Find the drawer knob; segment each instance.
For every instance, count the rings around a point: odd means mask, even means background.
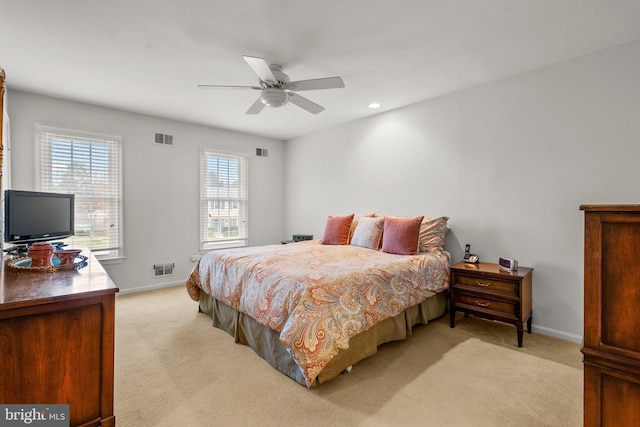
[[[476,281],[476,285],[482,287],[487,287],[491,286],[491,283],[485,283],[478,281]]]
[[[486,302],[488,303],[483,303],[478,300],[475,300],[476,305],[482,307],[489,307],[490,303]]]

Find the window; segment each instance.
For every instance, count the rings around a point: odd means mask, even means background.
[[[209,249],[227,247],[246,246],[248,241],[247,213],[248,209],[247,172],[247,160],[246,156],[217,152],[203,147],[201,154],[201,249]]]
[[[215,200],[211,203],[213,204],[213,209],[225,209],[225,202],[220,200]]]
[[[75,193],[75,235],[71,238],[71,245],[89,247],[99,259],[122,257],[122,191],[121,168],[121,137],[114,135],[103,135],[36,124],[35,134],[36,140],[36,170],[38,174],[37,184],[42,192]]]

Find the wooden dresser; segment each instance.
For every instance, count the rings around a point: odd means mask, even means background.
[[[89,252],[85,250],[84,255],[88,257],[88,266],[77,270],[48,273],[16,270],[6,266],[7,257],[3,258],[0,269],[0,400],[4,404],[70,404],[70,426],[115,426],[113,406],[114,372],[114,322],[115,294],[118,290],[101,265]]]
[[[518,347],[522,347],[524,325],[526,321],[527,332],[531,334],[532,310],[532,268],[520,267],[514,271],[508,271],[500,268],[497,263],[485,263],[471,264],[460,262],[450,267],[450,327],[455,327],[455,312],[459,311],[477,316],[512,324],[516,326]]]
[[[584,426],[640,426],[640,261],[640,205],[585,205],[580,207],[585,216],[584,291],[584,341],[582,351],[584,358]]]

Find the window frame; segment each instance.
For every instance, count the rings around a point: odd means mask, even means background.
[[[44,183],[43,168],[45,166],[41,160],[42,150],[41,144],[44,137],[50,142],[52,137],[46,137],[45,134],[59,134],[65,138],[91,143],[106,142],[111,149],[114,145],[117,149],[117,153],[113,154],[114,160],[108,162],[110,166],[115,164],[117,171],[110,170],[110,175],[114,175],[118,182],[111,187],[116,189],[115,197],[117,208],[117,238],[116,246],[104,248],[88,247],[98,259],[104,262],[121,262],[124,258],[123,198],[123,140],[122,135],[95,132],[49,125],[37,122],[34,127],[35,153],[35,181],[38,191],[56,192]],[[81,238],[72,236],[66,240],[72,245]],[[79,194],[76,194],[76,214],[77,214]],[[95,223],[91,223],[92,230]],[[77,221],[75,227],[77,231]],[[82,194],[79,199],[82,200]]]
[[[203,146],[200,150],[200,201],[199,214],[200,218],[199,235],[199,246],[201,251],[248,246],[249,236],[249,157],[246,153],[225,151]],[[207,184],[206,169],[206,160],[207,156],[233,159],[237,159],[240,164],[239,168],[242,187],[237,198],[231,197],[221,197],[217,198],[207,197],[204,190]],[[216,240],[206,239],[205,223],[210,223],[205,220],[205,214],[204,209],[208,209],[207,214],[211,211],[230,211],[233,202],[237,202],[238,210],[242,213],[236,218],[219,216],[209,221],[216,221],[220,229],[225,229],[224,221],[229,220],[228,228],[234,218],[239,224],[244,222],[243,232],[236,238],[231,238]],[[244,214],[241,207],[244,202]]]

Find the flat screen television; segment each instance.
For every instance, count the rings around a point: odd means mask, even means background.
[[[11,190],[5,190],[4,240],[8,243],[25,244],[33,242],[61,239],[74,235],[74,194],[69,194]]]

